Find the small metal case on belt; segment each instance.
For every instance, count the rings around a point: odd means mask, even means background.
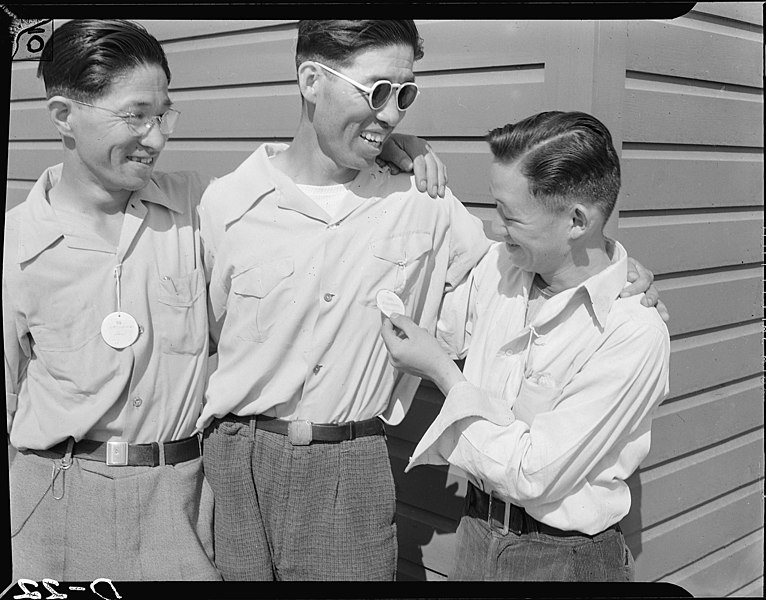
[[[310,421],[300,420],[292,421],[288,424],[288,439],[292,445],[309,445],[312,440],[312,425]]]
[[[128,442],[110,441],[106,443],[106,464],[110,466],[128,466]]]

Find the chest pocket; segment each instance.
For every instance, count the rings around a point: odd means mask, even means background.
[[[207,334],[207,308],[205,298],[205,281],[202,269],[198,268],[186,275],[178,276],[161,276],[158,295],[158,317],[154,323],[155,329],[160,338],[162,351],[171,354],[196,354],[202,352]]]
[[[370,244],[371,257],[364,275],[365,286],[370,286],[363,294],[363,303],[376,308],[376,295],[379,290],[388,289],[394,291],[404,302],[416,287],[418,282],[423,279],[429,254],[433,247],[431,234],[424,232],[408,232],[374,240]]]
[[[513,411],[516,417],[530,426],[537,414],[550,411],[554,408],[564,389],[559,387],[552,381],[543,377],[523,378],[518,395],[513,407]]]
[[[238,337],[246,341],[261,342],[267,339],[273,326],[290,302],[292,286],[290,284],[294,269],[293,257],[289,257],[250,268],[234,276],[231,283],[233,305],[230,310],[235,317],[235,325]]]
[[[69,352],[78,350],[84,346],[90,341],[100,335],[100,328],[101,320],[97,317],[94,308],[89,305],[73,314],[65,315],[59,314],[54,318],[43,321],[44,324],[30,325],[30,334],[38,351],[55,352]]]

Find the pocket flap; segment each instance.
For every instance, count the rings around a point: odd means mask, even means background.
[[[245,271],[233,277],[232,282],[232,289],[235,294],[260,298],[263,298],[271,292],[281,281],[293,274],[294,270],[293,259],[289,258],[256,266]]]
[[[164,275],[160,277],[160,284],[161,290],[158,299],[161,303],[172,306],[191,306],[194,302],[204,291],[204,278],[202,274],[202,269],[199,268],[188,274],[179,276],[174,276]]]
[[[423,232],[415,232],[374,240],[370,244],[373,255],[383,260],[397,264],[401,263],[408,264],[416,260],[421,256],[432,249],[432,240],[430,234]]]

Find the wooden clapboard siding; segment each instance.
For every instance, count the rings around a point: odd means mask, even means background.
[[[729,595],[746,589],[762,594],[762,499],[757,496],[763,480],[762,319],[763,137],[762,23],[760,14],[740,2],[735,10],[721,12],[719,3],[700,3],[687,15],[669,22],[629,22],[626,51],[622,165],[623,185],[619,206],[618,237],[630,251],[659,276],[658,286],[672,316],[671,392],[654,422],[652,451],[630,482],[634,504],[624,524],[640,578],[678,583],[696,595]]]
[[[675,582],[699,596],[763,595],[763,462],[762,343],[763,70],[761,4],[741,3],[698,3],[690,13],[674,20],[603,21],[419,20],[418,26],[425,43],[425,57],[414,66],[423,93],[398,130],[427,137],[447,165],[453,192],[487,225],[495,212],[486,177],[491,158],[484,136],[488,130],[544,110],[585,110],[608,125],[622,160],[622,191],[609,231],[657,275],[657,286],[671,313],[671,392],[654,419],[652,451],[629,481],[634,503],[623,524],[636,560],[638,580]],[[141,21],[166,47],[172,72],[171,96],[183,115],[159,162],[161,170],[195,170],[208,179],[230,172],[263,141],[289,141],[297,123],[300,101],[294,79],[295,20],[187,21]],[[444,398],[426,382],[402,425],[389,428],[390,457],[396,480],[400,580],[441,580],[449,574],[466,482],[464,474],[451,467],[419,467],[406,475],[403,471],[418,440],[438,412]],[[45,111],[43,85],[35,78],[36,63],[14,63],[12,69],[6,208],[21,202],[42,169],[61,160],[60,143]]]

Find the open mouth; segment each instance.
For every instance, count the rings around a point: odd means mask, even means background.
[[[385,138],[383,135],[369,132],[363,132],[360,136],[364,141],[372,146],[377,149],[381,148]]]
[[[154,162],[154,158],[150,157],[137,157],[129,156],[127,157],[129,161],[136,162],[145,165],[152,165]]]

